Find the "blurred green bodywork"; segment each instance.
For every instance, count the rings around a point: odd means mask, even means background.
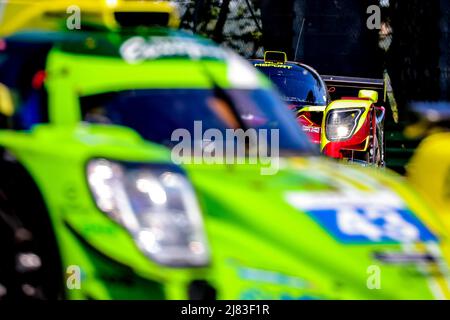
[[[29,131],[0,130],[0,145],[11,152],[29,172],[43,196],[56,234],[64,270],[73,265],[81,267],[81,289],[66,289],[66,298],[74,299],[187,299],[190,284],[196,280],[205,280],[216,290],[218,299],[430,299],[448,297],[448,279],[440,273],[427,273],[415,264],[389,264],[376,259],[374,253],[383,251],[402,252],[431,247],[442,254],[444,237],[431,217],[431,210],[406,186],[401,178],[380,170],[347,166],[320,157],[280,158],[280,172],[274,175],[260,175],[260,165],[184,165],[185,170],[196,191],[202,210],[211,256],[211,264],[203,268],[171,268],[158,265],[145,256],[125,229],[97,208],[87,184],[86,165],[90,159],[101,158],[134,162],[171,163],[170,150],[142,139],[134,130],[123,127],[81,123],[79,96],[122,90],[142,88],[212,88],[214,82],[224,88],[233,87],[226,61],[212,60],[199,62],[187,58],[157,59],[131,65],[119,57],[67,53],[55,47],[49,53],[46,69],[48,76],[45,83],[48,94],[50,123],[35,126]],[[409,246],[394,243],[346,244],[338,241],[308,214],[289,203],[286,195],[294,193],[314,196],[318,192],[341,193],[343,189],[369,196],[383,190],[395,193],[407,203],[410,210],[427,221],[429,228],[443,239],[440,243],[415,244]],[[379,289],[370,287],[371,266],[379,267],[381,280]],[[269,87],[267,80],[260,74],[260,87]]]

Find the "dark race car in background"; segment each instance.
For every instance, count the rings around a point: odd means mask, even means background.
[[[254,66],[265,74],[278,88],[284,99],[296,116],[297,120],[313,143],[320,145],[320,150],[326,155],[333,158],[342,159],[366,165],[384,166],[384,141],[383,126],[385,111],[384,107],[375,105],[382,96],[381,102],[385,103],[385,85],[383,80],[375,79],[329,76],[320,76],[312,67],[300,63],[287,61],[286,53],[281,52],[269,51],[265,53],[264,60],[259,59],[251,60]]]

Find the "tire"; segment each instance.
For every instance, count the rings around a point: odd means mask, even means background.
[[[12,169],[10,165],[1,164],[0,177],[0,220],[0,299],[7,300],[53,300],[63,297],[61,264],[55,239],[47,212],[38,191],[30,183],[29,177],[24,171]]]
[[[366,159],[367,163],[376,167],[385,167],[385,162],[384,157],[385,153],[384,146],[385,146],[384,142],[384,138],[383,125],[376,124],[375,133],[371,139],[369,145],[369,149],[366,154]]]
[[[374,146],[371,153],[369,151],[370,159],[370,163],[377,167],[380,167],[382,163],[381,156],[381,152],[378,137],[377,139],[377,135],[376,138],[373,143]]]
[[[380,127],[377,126],[377,132],[373,140],[374,141],[370,144],[373,145],[367,153],[367,157],[368,163],[372,164],[373,166],[382,168],[385,167],[384,152],[384,138],[382,133]]]

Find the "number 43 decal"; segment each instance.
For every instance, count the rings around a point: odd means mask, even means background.
[[[422,241],[436,240],[436,238],[408,209],[384,208],[356,208],[351,206],[328,210],[324,209],[307,211],[315,220],[340,242],[349,243],[361,243],[374,242],[379,243],[383,242],[404,243],[408,243]]]

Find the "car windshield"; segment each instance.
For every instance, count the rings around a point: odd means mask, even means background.
[[[291,104],[302,105],[312,105],[321,106],[326,105],[327,97],[326,89],[318,77],[307,69],[299,66],[296,66],[290,69],[271,67],[258,67],[262,72],[267,75],[278,88],[286,101]]]
[[[176,143],[171,140],[172,134],[176,129],[184,129],[188,130],[193,140],[200,138],[195,130],[195,122],[201,121],[201,128],[202,132],[208,129],[218,129],[226,137],[226,129],[267,129],[270,144],[270,129],[279,129],[279,150],[297,153],[311,153],[315,152],[308,139],[297,125],[293,116],[279,98],[268,90],[221,90],[219,95],[215,89],[153,89],[149,90],[131,90],[80,97],[83,121],[92,123],[115,124],[130,127],[137,131],[143,138],[172,148]]]

